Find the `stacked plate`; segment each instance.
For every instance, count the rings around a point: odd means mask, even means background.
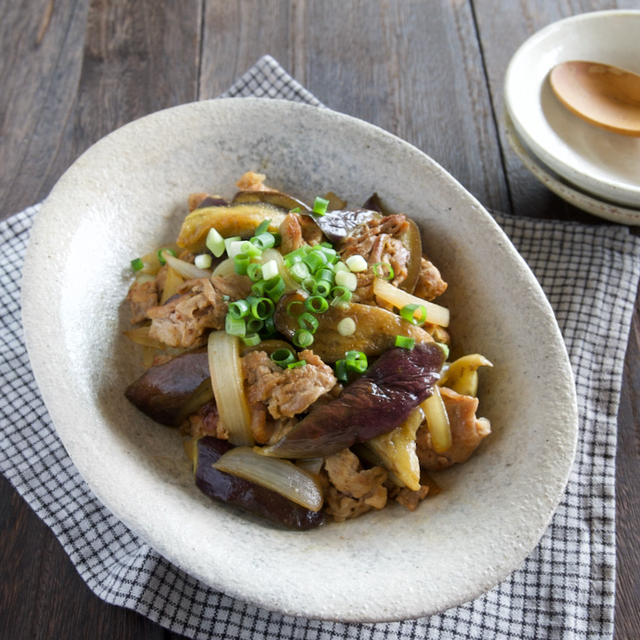
[[[549,82],[549,73],[556,64],[571,60],[584,60],[614,65],[640,74],[640,11],[615,10],[582,14],[553,23],[530,37],[516,52],[507,69],[505,81],[505,127],[510,143],[527,168],[546,186],[564,200],[594,215],[625,224],[640,225],[640,139],[613,133],[587,123],[566,109],[554,95]]]

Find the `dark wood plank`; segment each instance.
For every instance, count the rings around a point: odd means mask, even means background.
[[[423,1],[383,2],[328,0],[317,2],[269,0],[261,3],[259,12],[254,1],[242,0],[238,2],[207,4],[205,15],[200,97],[213,97],[223,91],[239,73],[244,72],[259,56],[270,52],[301,82],[329,107],[364,119],[397,134],[425,151],[444,166],[487,206],[507,210],[509,205],[486,83],[478,62],[480,56],[472,14],[467,3],[430,3],[428,11]]]

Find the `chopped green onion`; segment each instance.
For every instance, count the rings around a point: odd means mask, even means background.
[[[337,273],[340,271],[349,271],[348,267],[344,262],[340,261],[334,265],[334,272]]]
[[[208,250],[217,258],[222,256],[226,248],[225,239],[221,235],[216,229],[212,227],[209,231],[206,238],[205,244]]]
[[[284,348],[277,349],[271,354],[270,359],[275,363],[283,368],[291,363],[296,362],[296,358],[294,354],[290,349]]]
[[[357,277],[355,273],[344,271],[338,271],[335,276],[335,281],[337,285],[342,286],[351,291],[355,291],[357,287]]]
[[[346,317],[338,322],[337,326],[337,330],[340,335],[346,337],[350,336],[354,334],[356,330],[356,324],[354,320],[350,317]]]
[[[300,283],[304,291],[305,291],[310,294],[314,294],[314,290],[316,283],[315,279],[313,277],[309,277],[307,278],[306,278]]]
[[[259,282],[262,278],[262,266],[258,263],[250,263],[247,267],[246,275],[254,282]]]
[[[225,241],[228,256],[233,259],[237,255],[243,253],[243,246],[245,241],[241,240],[242,239],[238,239],[230,242]]]
[[[329,200],[320,197],[316,197],[313,206],[313,213],[317,215],[322,216],[326,214],[329,203]]]
[[[176,254],[172,249],[168,248],[160,248],[157,253],[158,259],[161,265],[165,265],[166,261],[163,255],[165,251],[172,256],[176,257]]]
[[[251,238],[250,242],[258,248],[262,250],[274,247],[275,243],[275,239],[274,235],[268,232],[264,232]]]
[[[347,258],[345,262],[350,271],[355,273],[364,271],[368,268],[368,264],[365,258],[359,254],[355,254]]]
[[[363,373],[367,369],[368,365],[366,354],[364,352],[351,350],[345,353],[345,357],[347,369],[353,371],[357,373]]]
[[[268,231],[269,225],[271,224],[271,220],[263,220],[256,228],[254,232],[254,237],[256,237]]]
[[[241,275],[246,275],[248,267],[251,262],[251,257],[243,253],[235,254],[234,261],[234,265],[235,273]]]
[[[300,207],[298,206],[288,211],[291,213],[300,213],[301,211]]]
[[[262,332],[263,337],[268,337],[274,334],[276,331],[273,314],[264,320]]]
[[[241,252],[251,257],[258,257],[262,255],[262,249],[258,246],[250,241],[246,240],[241,242]]]
[[[304,246],[289,253],[284,256],[284,261],[287,268],[291,268],[295,263],[301,262],[307,253],[307,248],[308,247]]]
[[[447,360],[449,356],[450,352],[450,348],[449,347],[446,343],[436,342],[437,345],[441,348],[445,355],[445,360]]]
[[[273,313],[275,306],[272,300],[266,297],[262,297],[258,298],[252,298],[249,302],[252,317],[262,320],[264,320]]]
[[[305,303],[304,303],[300,300],[292,300],[287,304],[286,311],[287,315],[291,317],[298,317],[293,314],[292,309],[295,305],[299,305],[303,307],[304,308],[305,307]]]
[[[333,306],[343,306],[349,303],[352,297],[352,292],[345,287],[340,285],[335,287],[331,291],[331,295],[333,298],[331,304]]]
[[[395,346],[403,348],[410,350],[414,348],[415,344],[415,339],[405,336],[397,335],[395,339]]]
[[[388,263],[377,262],[372,267],[375,276],[382,279],[386,279],[390,281],[394,279],[395,275],[393,267]],[[388,268],[388,273],[389,274],[385,275],[385,268]]]
[[[137,259],[132,260],[130,264],[131,264],[131,268],[136,272],[139,271],[144,268],[144,262],[140,259],[142,258],[135,258]]]
[[[315,333],[318,327],[319,323],[316,317],[310,313],[304,312],[297,317],[298,326],[301,328],[299,329],[305,330],[311,333]]]
[[[246,331],[253,333],[257,333],[262,330],[264,326],[264,322],[262,319],[251,317],[252,318],[247,318],[246,323]]]
[[[262,265],[262,276],[265,280],[269,280],[279,275],[278,264],[275,259],[271,259]]]
[[[281,244],[281,234],[277,232],[273,232],[272,235],[274,239],[274,247],[279,247]]]
[[[243,337],[246,335],[246,325],[244,319],[233,318],[228,312],[225,318],[225,329],[226,333],[234,336]]]
[[[302,359],[288,364],[287,365],[287,369],[292,369],[302,367],[306,365],[306,360]]]
[[[250,346],[255,346],[261,342],[261,339],[258,333],[252,333],[248,334],[244,337],[242,339],[245,345]]]
[[[242,240],[240,236],[235,236],[224,239],[225,248],[229,257],[233,257],[231,247],[234,243],[238,242],[238,244]],[[238,252],[240,252],[239,249],[240,248],[238,245]]]
[[[421,326],[425,323],[427,316],[427,311],[425,305],[413,304],[404,305],[400,310],[400,314],[403,319],[415,325]],[[416,311],[420,311],[418,317],[415,316]]]
[[[307,310],[313,313],[323,313],[327,311],[329,307],[329,304],[325,297],[320,296],[316,295],[317,296],[312,296],[307,299],[304,304]]]
[[[327,268],[319,268],[314,274],[315,280],[325,280],[332,283],[334,279],[334,270]]]
[[[238,300],[229,304],[228,313],[232,318],[236,319],[240,319],[245,317],[249,314],[250,310],[250,306],[246,300]]]
[[[284,293],[286,287],[283,278],[279,275],[275,277],[265,281],[265,293],[270,297],[273,302],[278,302]]]
[[[346,365],[346,360],[342,359],[335,362],[335,371],[337,379],[342,382],[348,382],[348,371]]]
[[[258,297],[262,297],[265,295],[266,281],[264,280],[259,280],[252,285],[251,290],[251,295]]]
[[[203,269],[209,269],[212,264],[212,256],[206,253],[204,254],[200,254],[196,256],[194,262],[196,267]]]
[[[312,290],[313,295],[318,296],[327,297],[331,290],[331,283],[326,280],[320,280],[315,282],[313,288],[313,292]]]
[[[314,341],[313,334],[306,330],[300,329],[294,334],[293,341],[294,345],[303,348],[309,347]]]
[[[310,271],[306,264],[302,262],[298,262],[289,267],[289,272],[293,279],[297,281],[297,282],[301,282],[310,276]]]
[[[327,264],[327,258],[323,253],[319,252],[311,252],[303,258],[303,261],[313,273],[322,267]]]

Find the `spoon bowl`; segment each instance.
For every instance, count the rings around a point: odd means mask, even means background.
[[[614,66],[586,61],[569,61],[556,65],[550,72],[549,80],[554,93],[561,103],[572,112],[589,123],[619,134],[636,137],[640,137],[640,75]]]

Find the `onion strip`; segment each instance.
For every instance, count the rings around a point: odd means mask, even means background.
[[[236,447],[223,454],[213,465],[217,470],[237,476],[276,492],[295,503],[312,511],[319,511],[323,504],[323,497],[321,488],[317,480],[290,461],[262,455],[247,447]]]
[[[193,264],[172,256],[167,252],[163,252],[163,256],[168,264],[178,273],[186,279],[209,278],[211,276],[211,272],[197,267]]]
[[[239,354],[239,344],[237,338],[228,334],[224,331],[213,331],[208,337],[208,359],[212,385],[217,408],[222,423],[229,433],[229,441],[236,445],[252,445],[254,441],[250,425],[250,413],[244,390],[242,365]]]
[[[450,320],[450,313],[448,309],[440,305],[435,304],[408,293],[385,281],[379,278],[375,278],[373,285],[373,293],[383,301],[390,304],[399,309],[409,304],[417,304],[425,307],[427,313],[426,322],[430,324],[435,324],[444,327],[448,327]]]
[[[434,384],[432,395],[422,402],[420,406],[425,414],[427,427],[431,436],[432,446],[435,452],[439,454],[446,452],[452,446],[452,438],[450,424],[447,412],[438,386]]]

